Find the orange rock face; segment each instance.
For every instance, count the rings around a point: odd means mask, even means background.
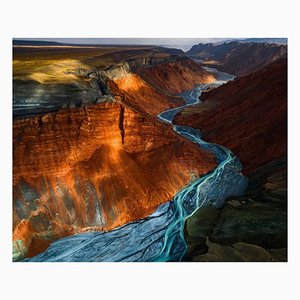
[[[184,59],[174,62],[166,63],[151,67],[138,69],[137,72],[143,79],[159,90],[167,91],[170,94],[177,94],[182,92],[186,90],[192,89],[195,84],[208,83],[215,81],[215,77],[204,69],[198,64],[191,60]]]
[[[286,60],[281,60],[262,70],[240,78],[219,88],[203,94],[200,98],[205,102],[199,105],[187,108],[180,113],[175,118],[175,123],[182,125],[186,125],[201,129],[202,132],[207,140],[223,145],[230,149],[239,156],[244,166],[243,173],[248,175],[254,172],[256,168],[278,158],[286,157],[287,153],[287,64]]]
[[[98,104],[81,107],[69,108],[37,116],[18,118],[13,125],[13,209],[14,246],[21,257],[34,255],[46,249],[53,240],[79,232],[91,230],[109,230],[129,222],[146,217],[162,203],[170,200],[182,188],[191,181],[214,168],[215,164],[214,157],[174,133],[171,127],[156,120],[157,113],[184,103],[180,97],[172,95],[191,88],[196,84],[213,81],[214,77],[192,61],[185,59],[148,67],[135,65],[136,73],[132,73],[124,64],[106,74],[108,88],[114,96]],[[91,82],[91,78],[72,74],[67,70],[81,67],[93,70],[93,62],[86,58],[86,53],[82,50],[81,60],[68,60],[68,53],[58,52],[48,61],[45,53],[38,54],[42,61],[36,61],[36,57],[30,57],[30,63],[24,71],[23,55],[14,64],[15,79],[39,79],[40,88],[45,87],[50,79],[55,81],[50,83],[62,87],[54,93],[72,97],[72,90],[64,90],[61,84],[70,79],[75,80],[77,88],[80,84]],[[22,95],[25,90],[30,96],[31,90],[26,85],[22,85],[23,90],[16,84],[16,91]],[[43,89],[43,93],[50,98],[48,92],[53,89]],[[38,68],[44,72],[42,78]],[[110,66],[111,57],[106,63]]]
[[[164,110],[185,104],[181,97],[174,97],[174,95],[193,88],[195,84],[206,83],[212,82],[216,80],[215,77],[200,66],[191,60],[186,59],[173,62],[165,63],[149,67],[138,68],[135,73],[128,73],[128,75],[108,82],[110,89],[116,96],[120,96],[122,101],[128,106],[140,112],[155,116]]]
[[[127,106],[131,107],[140,112],[149,114],[155,117],[159,113],[170,108],[172,108],[178,105],[182,105],[185,103],[181,98],[177,99],[173,99],[169,96],[167,96],[153,88],[153,87],[136,74],[130,73],[126,76],[113,81],[109,81],[109,85],[111,90],[116,96],[120,96],[122,100]]]
[[[202,151],[173,132],[170,128],[151,117],[141,114],[123,104],[113,102],[99,104],[80,109],[67,109],[37,117],[14,120],[13,137],[14,149],[13,160],[14,239],[25,243],[27,256],[34,255],[48,247],[50,242],[60,237],[91,229],[111,229],[131,221],[145,217],[155,210],[158,205],[169,200],[190,181],[215,168],[215,161],[211,154]]]

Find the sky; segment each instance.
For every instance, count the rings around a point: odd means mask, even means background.
[[[62,43],[83,44],[114,44],[119,45],[117,44],[146,45],[155,45],[172,47],[179,48],[183,50],[187,50],[191,48],[194,44],[213,42],[213,43],[218,42],[225,41],[231,38],[15,38],[15,40],[24,40],[47,41],[58,42]]]

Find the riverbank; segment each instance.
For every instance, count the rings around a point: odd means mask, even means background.
[[[211,151],[217,158],[218,166],[211,172],[189,184],[176,195],[173,200],[159,206],[157,210],[146,218],[123,226],[108,232],[92,232],[74,235],[54,242],[46,251],[26,261],[180,261],[187,249],[184,236],[184,225],[186,218],[193,214],[199,207],[212,203],[216,206],[221,206],[226,197],[243,195],[247,185],[247,180],[241,173],[242,167],[237,157],[224,147],[202,141],[199,131],[186,127],[173,126],[173,128],[177,133],[199,145],[203,149]],[[187,93],[186,105],[176,109],[176,111],[197,102],[202,88],[207,88],[207,85],[200,85]],[[159,115],[159,119],[168,123],[172,123],[174,110],[169,110]],[[220,79],[220,84],[225,83]]]

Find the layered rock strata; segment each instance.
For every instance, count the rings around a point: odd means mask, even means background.
[[[176,134],[167,126],[156,120],[157,113],[184,103],[182,99],[174,94],[197,84],[215,80],[213,76],[189,59],[181,59],[182,51],[151,47],[94,47],[44,48],[32,48],[18,48],[14,50],[14,96],[13,157],[14,259],[18,260],[28,256],[32,256],[46,249],[51,242],[61,237],[88,230],[108,230],[147,216],[161,203],[171,200],[174,195],[189,182],[215,168],[215,160],[212,155],[199,149]],[[149,68],[149,72],[156,72],[157,76],[150,82],[138,75],[143,68]],[[163,78],[158,76],[165,67],[171,79],[167,82],[165,89],[162,83]]]
[[[215,162],[212,155],[199,149],[174,133],[172,129],[156,120],[116,102],[107,102],[79,109],[66,109],[59,112],[15,121],[13,133],[14,149],[13,157],[14,235],[15,259],[34,255],[46,249],[50,242],[60,237],[87,230],[108,230],[147,216],[160,204],[169,200],[189,182],[214,168]]]
[[[202,84],[214,82],[216,80],[214,76],[192,60],[186,58],[182,58],[174,62],[169,62],[165,63],[155,66],[150,66],[146,68],[141,68],[136,70],[137,74],[138,74],[146,81],[159,90],[162,90],[172,95],[181,93],[184,91],[192,89],[195,83]]]

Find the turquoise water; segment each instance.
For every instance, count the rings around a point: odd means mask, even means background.
[[[220,145],[209,143],[203,140],[199,131],[190,127],[178,126],[171,124],[176,113],[185,107],[199,102],[198,97],[204,89],[218,86],[234,78],[230,75],[213,69],[209,69],[216,74],[218,81],[212,84],[200,85],[189,91],[184,92],[181,96],[185,99],[186,105],[160,113],[157,119],[173,125],[174,131],[214,154],[218,164],[214,170],[191,183],[176,194],[172,201],[160,205],[157,210],[146,218],[138,221],[132,222],[108,232],[91,232],[79,234],[64,238],[52,243],[46,251],[25,261],[42,262],[50,261],[79,262],[97,262],[103,261],[108,262],[135,261],[140,262],[157,261],[161,262],[170,261],[180,261],[184,255],[187,247],[184,237],[184,226],[185,220],[201,207],[210,204],[220,207],[228,196],[243,195],[247,187],[248,179],[241,174],[242,166],[238,158],[228,149]]]

